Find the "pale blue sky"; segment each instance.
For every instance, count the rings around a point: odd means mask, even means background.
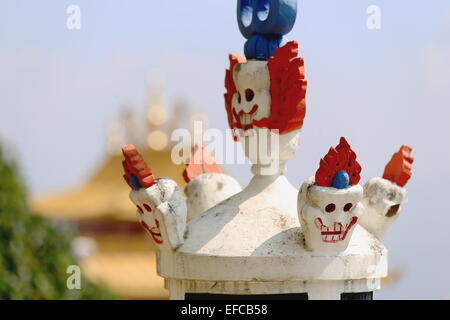
[[[198,111],[206,112],[210,119],[210,127],[226,129],[223,101],[223,80],[228,52],[242,53],[244,41],[235,22],[235,0],[128,1],[110,0],[33,1],[3,0],[0,5],[0,138],[15,146],[32,193],[49,192],[80,181],[88,176],[105,155],[105,132],[107,124],[117,117],[121,104],[131,102],[143,110],[148,79],[153,74],[164,74],[167,100],[168,105],[179,95],[187,97]],[[446,0],[422,1],[355,0],[299,1],[299,14],[296,25],[287,38],[299,40],[301,54],[305,59],[309,86],[306,118],[298,154],[289,163],[288,177],[295,186],[314,173],[320,159],[331,145],[337,145],[339,136],[345,136],[356,151],[363,168],[363,181],[382,173],[384,165],[402,143],[414,146],[414,175],[408,186],[409,200],[401,216],[384,241],[390,252],[391,267],[407,265],[406,275],[396,286],[378,292],[376,298],[450,298],[450,235],[450,217],[446,201],[450,167],[449,101],[450,97],[450,2]],[[66,9],[71,3],[81,7],[81,30],[69,31],[66,27]],[[382,27],[379,31],[368,30],[366,8],[373,4],[381,7]],[[250,178],[247,166],[234,166],[232,171],[246,181]]]

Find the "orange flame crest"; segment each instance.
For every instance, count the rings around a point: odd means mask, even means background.
[[[186,167],[183,172],[183,176],[184,180],[188,183],[196,178],[202,174],[207,173],[222,173],[222,171],[217,164],[214,159],[214,158],[208,155],[204,152],[204,148],[196,144],[193,155],[186,161]]]
[[[398,152],[393,155],[390,161],[386,166],[383,174],[383,178],[391,181],[402,187],[406,185],[412,174],[411,172],[412,166],[414,159],[411,155],[412,148],[408,146],[403,145]]]
[[[152,172],[146,163],[142,156],[134,145],[130,144],[122,147],[122,152],[125,159],[122,163],[125,173],[123,176],[125,180],[130,187],[135,190],[139,190],[141,188],[146,188],[150,187],[155,184],[155,180]]]

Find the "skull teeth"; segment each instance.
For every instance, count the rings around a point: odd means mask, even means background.
[[[326,242],[330,242],[332,243],[337,242],[343,240],[342,235],[330,235],[322,234],[322,241]]]
[[[330,243],[333,243],[344,240],[344,226],[340,223],[335,223],[330,227],[327,226],[320,222],[317,222],[317,226],[320,230],[322,234],[321,235],[322,241]]]
[[[253,120],[253,115],[245,114],[244,114],[240,116],[240,121],[242,125],[248,125],[252,124]]]

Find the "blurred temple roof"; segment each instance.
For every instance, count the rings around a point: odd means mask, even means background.
[[[69,191],[38,197],[32,203],[33,210],[42,216],[47,218],[69,220],[80,222],[95,221],[121,221],[136,222],[135,209],[128,196],[130,189],[122,177],[123,170],[122,165],[123,157],[120,155],[110,155],[107,160],[103,163],[95,174],[84,184]],[[182,175],[185,165],[175,165],[171,160],[171,152],[168,150],[159,151],[148,149],[142,153],[145,159],[150,166],[153,172],[156,177],[169,177],[177,182],[182,189],[186,185]]]
[[[135,234],[127,234],[89,235],[97,241],[98,251],[81,261],[80,265],[83,273],[93,282],[104,286],[123,299],[168,299],[168,293],[164,286],[164,279],[158,276],[156,270],[156,259],[155,248],[147,234],[143,232]]]
[[[130,299],[168,299],[168,293],[164,286],[163,279],[156,274],[156,260],[154,244],[137,222],[135,207],[129,198],[130,188],[122,177],[123,173],[121,147],[128,143],[135,144],[151,168],[155,177],[170,177],[183,189],[186,184],[182,176],[184,164],[175,165],[171,158],[169,135],[176,128],[183,127],[182,120],[188,118],[184,101],[178,101],[169,116],[162,102],[160,89],[149,98],[146,116],[140,116],[128,105],[123,109],[119,121],[112,123],[108,128],[107,138],[108,154],[105,160],[91,177],[81,185],[53,194],[39,196],[31,201],[32,210],[40,216],[54,220],[69,222],[76,226],[78,238],[83,238],[94,244],[95,250],[86,250],[91,253],[79,257],[79,261],[83,274],[92,281],[103,285],[121,298]]]

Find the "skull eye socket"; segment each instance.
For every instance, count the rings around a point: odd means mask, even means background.
[[[142,214],[144,213],[142,209],[138,204],[137,207],[138,211]]]
[[[336,205],[333,203],[328,204],[325,208],[325,211],[328,213],[330,213],[334,211],[335,211]]]
[[[249,102],[253,100],[254,96],[254,91],[250,89],[246,89],[245,92],[245,96],[247,101]]]
[[[399,204],[391,206],[387,213],[386,214],[387,217],[391,217],[395,216],[398,212],[400,208],[400,205]]]
[[[346,205],[345,203],[344,210],[346,212],[350,211],[353,206],[353,204],[351,203],[347,203]]]
[[[241,97],[240,92],[237,92],[238,96],[238,102],[240,105],[241,101]]]
[[[150,206],[146,204],[143,204],[144,207],[146,211],[151,212],[152,210]]]

